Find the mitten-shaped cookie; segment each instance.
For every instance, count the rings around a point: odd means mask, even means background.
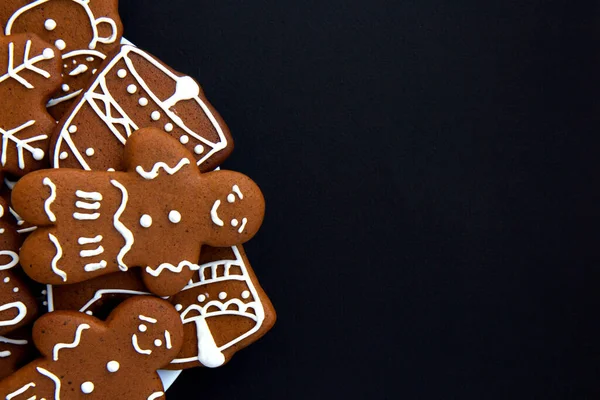
[[[106,322],[84,314],[70,311],[58,311],[44,315],[34,324],[33,339],[42,356],[0,382],[0,399],[53,399],[58,400],[81,399],[102,399],[155,400],[164,398],[163,387],[156,370],[166,365],[178,352],[182,345],[183,331],[179,315],[169,303],[161,299],[145,296],[140,296],[126,301],[113,311]]]
[[[0,198],[0,336],[3,336],[25,325],[32,323],[39,313],[39,305],[29,286],[27,277],[20,271],[18,251],[21,241],[20,237],[16,229],[16,223],[8,213],[8,207],[4,199]]]
[[[7,36],[25,32],[36,34],[42,39],[55,45],[63,54],[62,70],[64,77],[64,83],[48,104],[50,113],[59,120],[75,97],[77,97],[88,84],[99,66],[111,51],[119,45],[122,33],[122,26],[118,13],[118,0],[1,0],[0,5],[0,26],[4,27]]]
[[[26,273],[38,282],[56,285],[79,282],[98,276],[132,267],[142,267],[144,282],[150,291],[160,296],[172,295],[180,291],[189,281],[198,266],[201,246],[207,244],[216,247],[225,247],[246,242],[259,230],[264,214],[264,199],[258,186],[245,175],[230,171],[215,171],[201,175],[191,153],[174,138],[154,128],[147,128],[134,132],[125,146],[125,172],[107,172],[61,169],[37,171],[26,176],[17,183],[12,193],[13,207],[23,219],[39,227],[26,240],[21,249],[21,263]]]
[[[54,47],[31,34],[0,37],[0,133],[2,137],[2,145],[0,151],[0,170],[19,177],[33,170],[47,166],[47,158],[49,138],[56,125],[55,121],[46,111],[46,104],[51,94],[60,86],[61,78],[60,74],[61,66],[60,54]]]

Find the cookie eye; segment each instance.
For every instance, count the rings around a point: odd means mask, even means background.
[[[162,345],[162,341],[160,339],[156,339],[154,342],[154,345],[157,347],[161,347]]]
[[[142,332],[146,332],[147,330],[147,326],[143,324],[140,324],[138,328],[139,331]]]
[[[235,202],[235,198],[234,194],[229,194],[227,197],[227,201],[230,203],[234,203]]]
[[[237,219],[233,219],[231,220],[231,224],[233,227],[237,227],[239,225],[239,221]]]

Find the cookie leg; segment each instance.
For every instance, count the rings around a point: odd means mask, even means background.
[[[27,175],[16,184],[12,192],[12,205],[16,212],[26,221],[34,225],[48,225],[56,222],[56,203],[57,193],[56,180],[52,178],[53,173],[47,173],[57,171],[39,171]]]

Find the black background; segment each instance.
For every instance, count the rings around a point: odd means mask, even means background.
[[[187,370],[168,393],[170,399],[580,399],[600,396],[600,279],[598,250],[600,213],[598,173],[600,165],[600,2],[563,1],[359,0],[120,0],[126,37],[177,69],[197,78],[232,130],[237,148],[225,167],[246,172],[262,186],[268,202],[264,228],[247,247],[252,264],[278,312],[279,322],[265,338],[236,355],[228,366],[215,370]]]

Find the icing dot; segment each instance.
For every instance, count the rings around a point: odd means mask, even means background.
[[[250,292],[246,290],[244,291],[243,291],[241,295],[243,299],[248,299],[250,296]]]
[[[237,227],[239,225],[239,221],[237,219],[233,219],[231,220],[231,224],[233,227]]]
[[[84,382],[81,386],[81,391],[86,394],[89,394],[93,392],[94,390],[94,385],[92,382],[88,381],[86,382]]]
[[[19,293],[19,288],[17,287],[16,286],[13,290],[13,292],[17,293],[18,291]]]
[[[181,215],[178,211],[174,210],[173,210],[169,212],[169,220],[173,223],[179,223],[181,220]]]
[[[147,106],[148,104],[148,99],[144,97],[141,97],[138,102],[140,106]]]
[[[47,301],[43,301],[42,305],[43,303],[43,306],[47,306],[48,304],[48,302]]]
[[[156,339],[154,342],[154,344],[157,348],[158,347],[162,346],[162,341],[160,339]]]
[[[47,19],[44,24],[45,29],[49,31],[53,31],[57,26],[57,24],[55,20],[51,19]]]
[[[73,59],[72,62],[75,66],[77,64],[77,60]]]
[[[120,365],[116,360],[115,362],[114,360],[107,363],[106,367],[109,372],[113,373],[118,371],[120,367]]]
[[[167,123],[164,127],[165,131],[167,132],[171,132],[173,129],[174,128],[172,124],[171,123]]]
[[[218,296],[220,300],[223,300],[227,298],[227,293],[225,292],[220,292]]]
[[[194,152],[199,155],[203,153],[204,151],[204,147],[201,145],[197,145],[196,147],[195,145]]]
[[[93,148],[87,148],[86,151],[86,155],[90,157],[94,155],[95,151]]]
[[[159,111],[153,111],[151,114],[151,116],[152,120],[157,121],[160,119],[161,115]]]
[[[149,228],[152,224],[152,219],[150,215],[145,214],[141,216],[140,221],[140,225],[145,228]]]
[[[138,328],[140,332],[146,332],[147,330],[147,326],[143,324],[140,324]]]
[[[175,305],[176,312],[177,311],[181,311],[183,308],[184,307],[180,304],[179,304]]]
[[[6,283],[10,282],[10,278],[9,277],[5,277],[7,278],[4,278],[4,283]]]
[[[235,198],[234,194],[229,194],[227,197],[227,201],[230,203],[234,203],[235,202]]]
[[[107,171],[110,172],[115,172],[115,169],[113,168],[108,168]]]
[[[46,295],[47,293],[47,291],[46,290],[42,290],[41,293],[42,295]]]
[[[45,154],[43,150],[39,149],[35,149],[32,154],[34,159],[40,161],[38,160],[42,160],[44,158],[44,154]]]
[[[189,137],[186,135],[182,135],[180,138],[180,142],[183,144],[187,144],[189,141]]]
[[[199,302],[204,302],[206,300],[206,296],[204,294],[200,294],[202,295],[199,295],[197,299],[198,299]]]
[[[66,43],[61,39],[59,39],[55,41],[55,46],[60,50],[64,50],[66,47]]]
[[[95,61],[94,60],[94,57],[90,57],[92,56],[88,57],[87,56],[86,61],[91,62]]]
[[[127,71],[124,69],[119,69],[117,73],[117,76],[122,79],[126,77],[127,75]]]
[[[131,94],[133,94],[137,92],[137,86],[133,84],[130,84],[127,88],[127,92]]]
[[[73,133],[77,132],[78,129],[76,125],[70,125],[68,129],[69,133]]]
[[[85,312],[86,314],[92,316],[93,314],[93,312],[88,310],[88,311]]]
[[[92,74],[96,74],[97,70],[98,69],[93,69],[92,72]]]
[[[64,92],[68,92],[70,90],[70,86],[66,84],[64,84],[62,85],[62,89]]]
[[[69,66],[66,64],[64,64],[63,67],[66,68]],[[64,74],[61,74],[62,77],[64,77]]]
[[[55,54],[53,50],[51,48],[47,48],[43,50],[42,54],[45,59],[49,59],[53,58]]]

